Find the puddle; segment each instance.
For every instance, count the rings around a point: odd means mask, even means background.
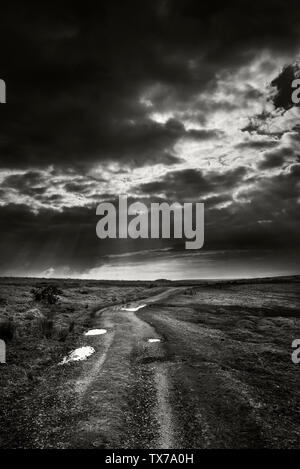
[[[86,359],[95,352],[95,348],[88,346],[83,346],[73,351],[66,357],[58,364],[63,365],[70,362],[77,361],[81,361]]]
[[[145,304],[141,305],[139,305],[135,307],[130,307],[122,308],[122,310],[127,311],[134,312],[139,310],[140,309],[145,307],[147,305]]]
[[[107,330],[105,329],[93,329],[88,331],[83,335],[87,336],[91,336],[102,335],[107,333]]]
[[[149,339],[148,340],[149,343],[161,342],[161,339],[157,338],[151,338]]]

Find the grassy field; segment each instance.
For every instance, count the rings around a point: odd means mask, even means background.
[[[12,340],[7,340],[6,365],[0,365],[0,427],[2,431],[0,435],[0,447],[24,445],[29,429],[32,424],[32,416],[34,412],[38,412],[47,391],[48,383],[53,376],[55,383],[57,378],[57,365],[68,352],[77,346],[81,339],[84,331],[91,327],[96,311],[110,305],[118,303],[123,303],[146,296],[158,290],[150,284],[146,286],[140,285],[122,287],[95,282],[66,280],[52,281],[36,279],[0,279],[0,337],[6,338],[1,335],[1,324],[11,322],[14,328]],[[31,292],[33,288],[39,287],[43,288],[53,284],[58,286],[62,291],[57,304],[35,301]],[[48,319],[53,325],[50,332],[43,330],[44,318]]]
[[[165,448],[300,447],[299,412],[300,393],[299,366],[291,362],[292,341],[300,336],[300,277],[292,277],[252,281],[204,282],[105,282],[68,280],[0,279],[0,336],[9,332],[7,339],[7,365],[0,365],[0,448],[55,448],[84,447]],[[89,344],[95,347],[96,353],[88,360],[65,366],[57,365],[73,349],[86,343],[83,332],[94,327],[106,327],[108,334],[89,339]],[[57,302],[40,301],[32,290],[40,291],[54,284],[60,289]],[[135,312],[122,310],[122,306],[134,304],[145,306]],[[162,342],[151,344],[148,338],[159,338]]]

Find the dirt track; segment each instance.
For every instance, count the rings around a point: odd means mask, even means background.
[[[107,334],[97,336],[81,336],[79,345],[93,346],[96,352],[85,361],[53,367],[49,379],[36,388],[36,394],[31,398],[35,411],[28,407],[28,414],[22,415],[22,422],[26,423],[26,435],[30,435],[29,440],[18,443],[18,447],[89,448],[253,448],[300,447],[300,434],[298,422],[298,405],[300,398],[298,370],[290,359],[291,340],[300,334],[298,314],[299,297],[298,284],[288,290],[286,284],[270,286],[236,287],[226,286],[222,289],[207,287],[191,293],[184,288],[169,288],[158,294],[126,305],[112,306],[100,310],[93,320],[92,328],[106,328]],[[263,293],[274,289],[270,302]],[[150,343],[149,339],[161,339]]]
[[[134,311],[126,311],[120,307],[114,306],[105,309],[98,314],[95,323],[95,327],[103,327],[108,330],[106,335],[89,338],[88,342],[97,350],[96,354],[88,361],[84,363],[82,376],[77,380],[75,388],[82,406],[86,408],[86,419],[80,422],[72,445],[83,447],[97,446],[104,447],[110,446],[129,447],[155,447],[159,448],[174,447],[174,426],[169,397],[170,393],[168,379],[164,362],[166,358],[164,342],[148,342],[148,339],[160,339],[159,335],[154,328],[145,321],[138,317]],[[135,303],[136,306],[162,300],[178,290],[174,289],[174,292],[169,290],[147,300]]]
[[[152,298],[140,301],[130,306],[147,305],[136,311],[126,311],[116,305],[103,311],[97,318],[94,327],[105,327],[108,331],[106,335],[92,338],[88,341],[97,351],[93,357],[82,365],[83,373],[76,385],[78,396],[84,411],[69,446],[81,447],[166,448],[211,448],[271,447],[278,442],[283,430],[272,423],[272,413],[268,416],[270,409],[261,390],[249,381],[249,376],[237,367],[227,365],[237,358],[236,354],[247,353],[247,345],[228,337],[219,329],[189,322],[181,314],[174,315],[174,309],[160,303],[175,296],[181,291],[171,289]],[[286,431],[287,447],[290,441],[299,443],[299,432],[292,424]],[[253,344],[254,352],[259,358],[260,344]],[[148,343],[149,338],[160,338],[161,342]]]

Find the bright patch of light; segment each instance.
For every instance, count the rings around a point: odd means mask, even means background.
[[[67,363],[85,360],[96,351],[95,350],[94,348],[89,346],[84,346],[80,348],[78,348],[73,351],[58,364],[62,365],[67,364]]]
[[[91,336],[102,335],[107,333],[107,330],[105,329],[93,329],[88,331],[83,335],[87,336]]]
[[[165,124],[169,119],[174,118],[174,116],[173,112],[154,112],[149,115],[150,119],[160,124]]]
[[[142,104],[146,106],[147,107],[152,107],[153,105],[153,104],[150,99],[149,99],[146,97],[141,97],[140,102]]]
[[[145,307],[147,305],[145,304],[141,305],[139,305],[135,307],[128,307],[122,308],[122,310],[132,312],[138,311],[140,309]]]

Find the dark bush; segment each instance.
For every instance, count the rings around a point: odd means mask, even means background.
[[[64,342],[66,339],[69,333],[69,329],[68,326],[58,326],[57,329],[57,336],[59,341]]]
[[[69,324],[69,331],[70,333],[74,331],[75,323],[74,319],[73,321],[72,319]]]
[[[62,292],[57,286],[53,285],[47,285],[46,287],[42,287],[42,286],[35,288],[32,289],[31,292],[35,301],[43,302],[51,305],[57,303]]]
[[[8,303],[7,299],[0,297],[0,306],[6,306]]]
[[[13,339],[15,333],[16,327],[16,326],[12,320],[11,319],[7,319],[0,322],[0,339],[4,340],[5,342],[10,341]]]
[[[39,318],[39,327],[41,332],[44,337],[48,339],[52,337],[53,330],[54,328],[54,324],[53,320],[45,318],[41,318],[40,320]]]

